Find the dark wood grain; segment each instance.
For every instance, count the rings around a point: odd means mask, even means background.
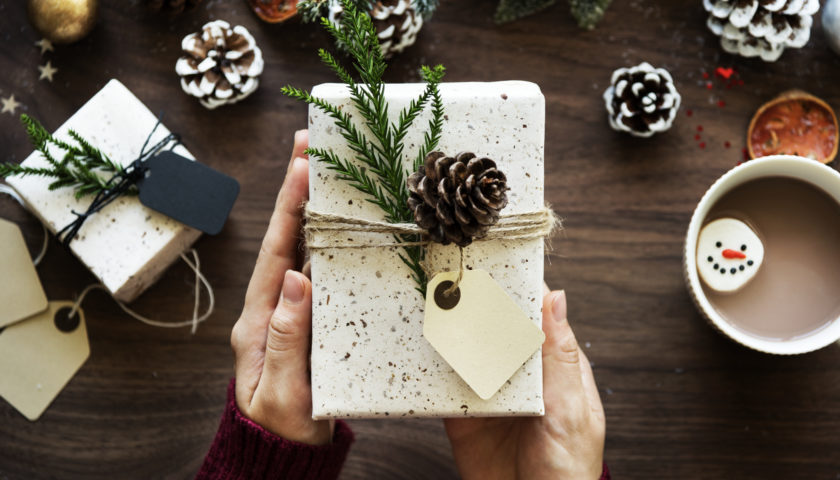
[[[449,81],[521,79],[539,83],[547,98],[547,197],[565,219],[566,229],[546,270],[549,286],[566,289],[573,326],[593,365],[608,417],[606,456],[617,478],[768,479],[840,478],[840,350],[836,345],[805,356],[783,358],[754,353],[723,338],[702,321],[689,300],[681,276],[681,246],[691,211],[709,184],[739,161],[749,115],[767,98],[790,87],[804,88],[840,106],[840,60],[828,50],[817,25],[807,49],[786,52],[776,65],[723,55],[715,38],[706,31],[701,0],[616,1],[597,30],[585,33],[574,25],[563,5],[502,28],[492,25],[492,1],[445,1],[417,44],[393,62],[388,81],[415,81],[419,62],[446,64]],[[190,478],[196,471],[216,429],[232,367],[228,334],[240,311],[247,282],[288,160],[293,131],[305,125],[305,107],[280,96],[279,87],[287,83],[304,86],[332,80],[313,53],[328,40],[315,27],[296,24],[273,26],[260,23],[240,0],[213,0],[174,21],[147,16],[140,1],[102,4],[99,25],[87,39],[48,55],[59,71],[53,84],[38,81],[38,36],[27,22],[22,1],[0,3],[0,96],[15,95],[26,111],[54,129],[112,77],[120,79],[154,111],[166,110],[166,123],[183,134],[190,149],[203,162],[237,177],[243,191],[223,234],[198,241],[205,272],[217,290],[217,311],[196,335],[147,327],[124,316],[105,294],[95,293],[85,302],[92,356],[39,422],[31,423],[0,401],[0,479],[65,478]],[[267,66],[259,91],[240,105],[208,111],[181,92],[173,69],[182,36],[216,17],[251,28],[264,52]],[[455,478],[456,473],[440,421],[352,421],[358,439],[345,466],[344,478]],[[650,140],[637,140],[609,130],[601,97],[613,69],[646,60],[673,72],[684,103],[673,130]],[[184,265],[177,265],[135,303],[136,309],[162,319],[188,318],[193,278]],[[50,299],[70,299],[94,279],[80,263],[54,243],[39,271]],[[20,161],[31,149],[12,115],[0,115],[0,157]],[[0,198],[0,216],[19,222],[33,249],[41,233],[36,221],[7,198]],[[719,65],[736,67],[745,85],[707,90],[701,75]],[[705,149],[693,138],[700,124]]]

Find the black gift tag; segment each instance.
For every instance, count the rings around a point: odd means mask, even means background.
[[[142,204],[185,224],[214,236],[221,231],[241,188],[235,179],[198,162],[193,161],[169,151],[165,151],[143,162],[146,169],[145,177],[138,182],[139,198]]]

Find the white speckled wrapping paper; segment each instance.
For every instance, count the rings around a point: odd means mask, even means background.
[[[70,244],[70,249],[110,291],[119,301],[130,302],[156,281],[166,268],[200,236],[201,232],[143,206],[137,197],[124,195],[87,219],[78,234]],[[75,143],[66,133],[72,128],[114,161],[126,165],[136,159],[144,142],[157,121],[157,117],[119,81],[112,79],[54,133],[58,137]],[[54,233],[76,219],[71,210],[85,212],[93,198],[89,196],[76,201],[72,187],[48,191],[52,179],[32,176],[28,177],[9,177],[6,181],[19,192],[32,212]],[[36,150],[26,158],[22,164],[36,167],[49,165]],[[153,145],[170,133],[161,123],[148,144]],[[190,159],[195,159],[182,145],[173,151]],[[51,151],[58,159],[63,156],[58,148]]]
[[[423,303],[407,268],[397,256],[397,248],[377,248],[318,250],[312,254],[313,312],[311,368],[314,418],[351,417],[371,418],[412,416],[429,417],[543,415],[541,353],[535,353],[489,401],[479,398],[422,336]],[[512,81],[489,83],[447,83],[440,85],[447,118],[439,149],[452,155],[464,150],[493,158],[508,177],[510,203],[502,213],[511,214],[537,210],[544,206],[544,136],[545,102],[538,86],[530,82]],[[541,324],[544,240],[532,240],[475,242],[465,249],[467,267],[486,269],[537,326]],[[310,161],[310,205],[313,210],[380,221],[383,213],[359,192],[326,168],[325,162]],[[330,148],[343,158],[354,158],[330,118],[315,108],[309,108],[310,147]],[[421,84],[398,84],[385,86],[392,120],[425,87]],[[457,270],[460,260],[457,246],[432,245],[427,257],[433,271]],[[313,94],[343,108],[358,117],[343,84],[324,84],[314,87]],[[430,117],[428,109],[417,120],[405,143],[405,152],[415,152]],[[382,240],[378,234],[342,234],[348,238]],[[412,170],[413,156],[405,159],[407,169]]]

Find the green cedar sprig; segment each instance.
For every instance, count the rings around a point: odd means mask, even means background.
[[[325,18],[320,21],[339,45],[345,45],[359,78],[358,82],[327,50],[319,49],[319,57],[349,89],[352,103],[359,112],[362,125],[357,126],[348,113],[324,100],[313,96],[307,91],[290,86],[281,89],[284,94],[316,107],[332,118],[355,156],[355,161],[342,158],[330,149],[308,148],[308,154],[328,164],[328,168],[337,172],[339,177],[366,195],[366,199],[382,209],[388,222],[394,223],[413,222],[413,215],[408,205],[409,193],[405,182],[410,173],[403,168],[402,161],[405,153],[403,140],[416,119],[429,104],[433,115],[414,163],[415,168],[422,164],[426,155],[437,147],[442,133],[444,114],[442,101],[438,87],[445,73],[443,66],[422,67],[421,74],[427,85],[422,94],[401,111],[396,122],[389,122],[389,107],[385,97],[383,75],[387,66],[381,51],[376,30],[368,15],[356,7],[355,0],[342,0],[344,11],[340,25],[334,25]],[[398,256],[411,270],[419,292],[425,296],[426,274],[422,266],[425,252],[421,246],[406,246]],[[419,240],[415,236],[402,235],[395,238],[399,241],[411,242]]]
[[[76,199],[89,195],[94,195],[106,189],[107,180],[96,172],[106,172],[113,175],[122,171],[123,167],[113,162],[104,154],[93,146],[74,130],[67,132],[79,146],[74,146],[53,136],[36,120],[23,113],[20,119],[34,147],[48,163],[49,167],[32,167],[11,163],[0,163],[0,177],[33,175],[54,178],[53,182],[49,184],[48,189],[53,190],[65,187],[74,187]],[[51,144],[65,151],[61,160],[56,159],[48,150]]]

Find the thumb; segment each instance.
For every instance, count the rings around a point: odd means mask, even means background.
[[[263,368],[263,376],[271,382],[277,381],[286,382],[307,377],[311,329],[311,284],[308,278],[299,272],[286,270],[279,302],[270,319],[266,342],[265,362]]]
[[[557,408],[561,411],[576,411],[583,406],[585,401],[584,388],[581,376],[581,353],[575,337],[566,317],[566,297],[564,291],[555,291],[545,296],[543,304],[543,329],[546,335],[546,339],[542,350],[543,361],[544,393],[547,409],[551,407]]]

